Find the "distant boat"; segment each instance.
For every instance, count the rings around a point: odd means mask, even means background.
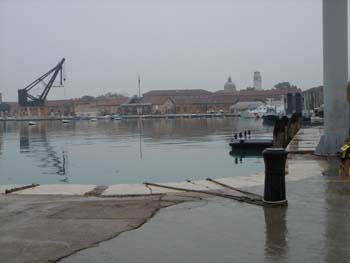
[[[34,121],[30,121],[29,120],[28,125],[32,125],[30,126],[34,125],[38,124]]]
[[[220,117],[224,116],[224,113],[222,112],[217,112],[216,114],[215,112],[215,117]]]
[[[258,107],[253,109],[249,109],[245,110],[240,113],[240,116],[244,118],[260,118],[266,113],[267,107],[266,105],[262,105]]]
[[[90,121],[93,122],[97,122],[99,120],[96,118],[91,118]]]
[[[101,116],[98,116],[98,119],[111,119],[111,116],[109,115],[105,115]]]
[[[62,122],[63,123],[70,123],[71,121],[67,119],[63,119]]]
[[[122,116],[118,115],[114,115],[112,116],[113,120],[122,120],[123,119]]]
[[[266,111],[263,116],[263,122],[266,124],[274,125],[277,120],[279,119],[280,115],[276,110],[274,107],[267,107]]]
[[[259,118],[259,115],[257,111],[253,110],[244,110],[246,111],[241,111],[239,114],[240,117],[245,118]]]

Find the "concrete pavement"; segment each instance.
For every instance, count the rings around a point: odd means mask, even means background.
[[[60,259],[78,251],[94,246],[100,242],[114,238],[123,232],[138,228],[148,221],[159,209],[186,201],[193,201],[201,197],[181,196],[153,196],[138,198],[126,198],[122,199],[110,198],[94,198],[65,196],[27,195],[2,195],[0,199],[0,257],[7,262],[24,262],[28,263],[49,262],[56,262]]]
[[[287,197],[289,202],[287,207],[259,207],[220,198],[207,198],[194,202],[188,202],[163,209],[143,227],[136,230],[124,233],[117,238],[106,242],[102,242],[99,246],[82,251],[64,259],[62,263],[83,263],[102,262],[106,263],[125,262],[139,263],[146,262],[192,263],[215,262],[229,263],[234,262],[261,262],[272,263],[276,262],[297,263],[309,262],[314,263],[350,262],[350,178],[337,176],[335,167],[338,160],[329,160],[307,154],[289,156],[288,177],[299,180],[287,180]],[[263,193],[263,186],[260,185],[244,189],[258,193]]]

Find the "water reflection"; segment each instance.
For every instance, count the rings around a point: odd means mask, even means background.
[[[140,118],[138,122],[139,128],[139,135],[140,133],[139,143],[140,147],[139,148],[140,156],[140,160],[142,160],[142,149],[143,133],[143,120],[141,119]]]
[[[214,134],[224,134],[251,129],[253,133],[260,133],[264,131],[270,131],[270,128],[263,128],[260,123],[250,120],[243,120],[236,118],[199,118],[197,119],[145,119],[141,120],[143,137],[148,139],[148,141],[157,142],[171,138],[175,138],[188,139],[192,141],[196,141],[211,140],[210,136]],[[126,120],[118,123],[118,131],[123,131],[129,133],[134,133],[139,131],[140,127],[140,120]]]
[[[234,163],[237,164],[242,164],[245,158],[246,159],[248,158],[253,159],[259,159],[262,157],[262,153],[259,151],[248,149],[238,149],[236,150],[231,150],[229,153],[232,158],[234,158]]]
[[[2,155],[3,145],[3,137],[4,131],[3,133],[4,128],[0,128],[0,157]],[[3,125],[4,127],[4,123],[0,123],[2,127]]]
[[[265,227],[265,258],[266,262],[273,262],[275,258],[277,262],[281,262],[281,259],[286,259],[288,251],[287,242],[287,236],[288,232],[287,227],[287,221],[286,217],[287,211],[287,207],[264,207]]]
[[[46,126],[44,125],[32,126],[28,126],[25,122],[19,127],[20,143],[20,153],[25,154],[29,157],[37,159],[36,164],[39,168],[43,168],[45,170],[44,174],[50,174],[59,175],[60,177],[59,181],[66,183],[68,183],[68,156],[67,152],[63,151],[57,151],[55,147],[51,145],[47,135]]]
[[[22,125],[20,129],[20,152],[28,152],[29,150],[29,126],[25,125],[27,126]]]

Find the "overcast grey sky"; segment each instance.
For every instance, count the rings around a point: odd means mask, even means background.
[[[117,92],[132,95],[137,93],[137,75],[141,75],[142,92],[154,89],[181,89],[200,88],[212,91],[222,89],[229,75],[240,89],[252,85],[253,71],[260,70],[263,78],[263,87],[266,89],[281,81],[290,81],[303,89],[322,84],[322,0],[219,0],[59,0],[0,0],[0,90],[5,100],[17,101],[17,89],[24,87],[52,67],[63,57],[67,58],[66,69],[67,84],[65,90],[57,88],[49,95],[50,99],[77,97],[87,94],[96,95],[108,92]]]

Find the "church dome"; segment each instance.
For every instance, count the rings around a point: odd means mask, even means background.
[[[229,77],[227,82],[225,83],[224,88],[225,91],[236,91],[236,86],[232,81],[231,77]]]

